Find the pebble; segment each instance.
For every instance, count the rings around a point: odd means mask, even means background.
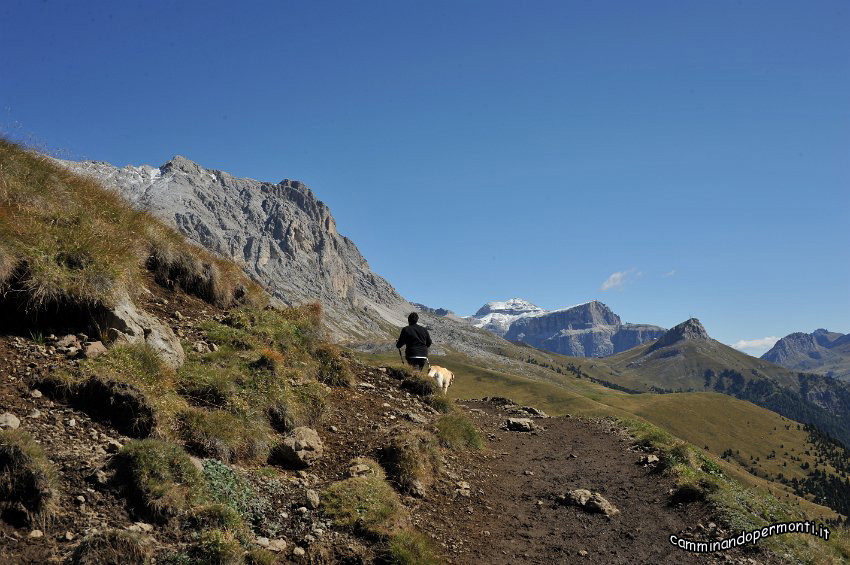
[[[589,555],[588,551],[584,550],[579,550],[578,554],[582,557],[585,557]]]
[[[37,389],[33,389],[30,393],[30,396],[35,399],[40,399],[43,395],[41,391]]]
[[[71,532],[70,531],[66,531],[62,539],[66,541],[72,541],[75,539],[75,535]]]
[[[318,494],[315,490],[307,489],[305,493],[306,505],[309,509],[317,509],[320,504],[320,499]]]
[[[287,546],[287,542],[283,539],[276,539],[270,541],[268,545],[268,549],[273,552],[281,552],[285,551]]]
[[[306,553],[306,551],[302,548],[297,546],[293,548],[293,555],[297,557],[303,557]]]
[[[270,542],[269,538],[265,537],[260,537],[256,538],[256,543],[260,546],[265,548],[269,548]]]
[[[34,530],[33,530],[29,533],[28,537],[33,539],[42,538],[44,535],[42,530],[36,529]]]

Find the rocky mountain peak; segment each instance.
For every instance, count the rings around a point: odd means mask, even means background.
[[[691,318],[686,321],[677,325],[669,330],[663,335],[649,348],[648,352],[654,351],[660,348],[676,344],[682,341],[703,340],[710,340],[710,337],[701,323],[697,318]]]
[[[233,176],[223,171],[207,169],[179,154],[158,168],[145,165],[117,167],[104,163],[62,161],[70,170],[94,177],[118,192],[135,207],[148,211],[175,227],[186,237],[220,255],[233,260],[277,298],[287,304],[320,301],[324,306],[328,323],[338,337],[382,335],[385,324],[403,325],[410,306],[387,281],[374,273],[353,242],[339,234],[329,208],[301,181],[285,179],[278,184]]]
[[[475,317],[481,317],[493,313],[513,315],[518,315],[522,314],[540,312],[545,310],[524,299],[520,298],[512,298],[505,301],[495,301],[489,302],[483,306],[476,312]]]

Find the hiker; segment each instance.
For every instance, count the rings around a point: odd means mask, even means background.
[[[419,318],[417,312],[409,313],[408,319],[409,325],[402,329],[396,346],[401,356],[401,347],[405,345],[405,359],[408,364],[420,370],[422,370],[428,362],[428,348],[433,344],[427,329],[417,324]]]

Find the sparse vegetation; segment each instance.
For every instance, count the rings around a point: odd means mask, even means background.
[[[56,472],[53,466],[45,456],[41,448],[28,433],[21,430],[1,430],[0,435],[0,498],[9,510],[23,509],[25,515],[20,517],[32,525],[44,525],[51,517],[56,506],[57,490]]]
[[[207,565],[240,565],[244,562],[243,557],[244,551],[240,542],[232,532],[218,529],[201,531],[197,542],[190,551],[191,562]]]
[[[349,360],[343,355],[341,350],[337,345],[326,343],[321,343],[315,349],[314,354],[319,362],[319,381],[332,386],[350,386],[352,378],[352,373]]]
[[[440,417],[437,422],[437,436],[442,446],[452,449],[480,449],[484,446],[484,442],[478,431],[469,419],[464,415],[459,412],[454,412]]]

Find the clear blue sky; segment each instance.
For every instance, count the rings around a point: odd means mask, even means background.
[[[240,176],[276,181],[286,177],[305,180],[332,209],[341,232],[353,238],[373,267],[409,299],[469,314],[486,301],[520,295],[548,309],[596,298],[607,303],[626,320],[671,326],[692,315],[700,318],[713,336],[728,343],[821,328],[850,332],[850,5],[845,1],[438,2],[378,1],[352,2],[42,2],[5,0],[0,7],[0,120],[7,135],[66,155],[125,164],[161,164],[176,153]],[[616,272],[622,284],[603,290],[603,283]]]

